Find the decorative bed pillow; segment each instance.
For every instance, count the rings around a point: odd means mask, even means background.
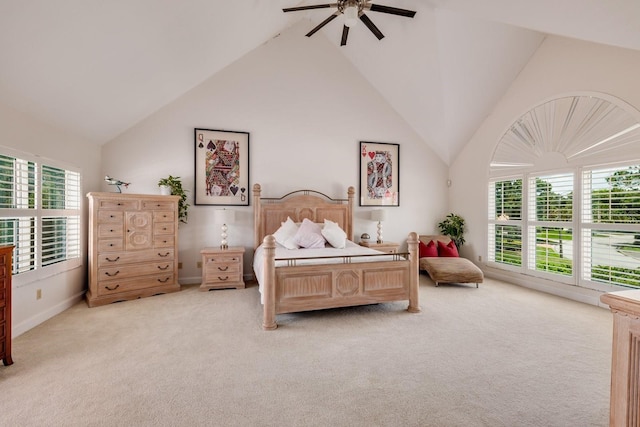
[[[331,246],[335,248],[345,248],[346,244],[346,232],[340,228],[338,224],[332,221],[325,219],[324,223],[324,227],[321,232],[322,235]]]
[[[299,228],[293,221],[289,216],[286,221],[281,223],[281,226],[273,235],[277,243],[278,243],[288,249],[298,249],[299,245],[296,244],[294,239]]]
[[[454,242],[452,241],[451,241],[447,244],[446,245],[440,241],[438,241],[438,255],[441,257],[459,257],[459,254],[456,246]]]
[[[293,239],[294,243],[303,248],[324,248],[326,241],[322,234],[322,230],[319,225],[305,218],[298,229]]]
[[[432,240],[427,244],[426,244],[420,240],[419,243],[419,258],[430,257],[438,257],[438,248],[433,240]]]

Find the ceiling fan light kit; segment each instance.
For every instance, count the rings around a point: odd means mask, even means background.
[[[335,12],[305,35],[310,37],[327,24],[340,15],[344,15],[343,30],[341,40],[341,46],[346,45],[349,31],[349,29],[355,26],[359,19],[380,41],[385,35],[380,31],[365,13],[365,10],[413,18],[417,12],[409,10],[382,5],[372,4],[370,0],[340,0],[336,3],[332,3],[303,6],[288,8],[284,8],[282,12],[289,12],[327,8],[337,8]]]

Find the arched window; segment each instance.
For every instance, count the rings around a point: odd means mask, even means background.
[[[533,108],[513,123],[497,144],[490,166],[488,228],[489,262],[496,267],[549,278],[555,281],[607,291],[621,287],[640,288],[640,112],[610,96],[600,94],[567,96],[551,100]]]

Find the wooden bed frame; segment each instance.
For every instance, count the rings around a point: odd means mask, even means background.
[[[347,199],[333,199],[321,193],[311,190],[294,191],[279,198],[261,198],[261,186],[257,184],[253,185],[255,249],[264,242],[263,307],[263,328],[270,331],[277,328],[276,318],[277,314],[405,300],[409,300],[408,311],[414,313],[420,312],[418,289],[419,262],[418,237],[414,231],[410,233],[407,241],[409,253],[397,254],[392,260],[363,262],[357,262],[357,257],[343,257],[342,263],[323,265],[299,265],[275,266],[275,239],[272,235],[288,217],[299,223],[305,218],[321,224],[326,219],[336,222],[347,234],[348,240],[353,240],[353,220],[354,188],[349,186]]]

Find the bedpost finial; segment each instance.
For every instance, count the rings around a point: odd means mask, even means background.
[[[274,236],[272,235],[268,235],[264,237],[263,241],[265,248],[275,248],[276,246],[276,241]]]
[[[260,184],[256,183],[255,185],[254,183],[253,190],[254,194],[259,196],[261,192],[261,188]]]
[[[354,197],[355,192],[355,188],[353,186],[349,186],[348,189],[348,196],[352,197],[353,195]]]

